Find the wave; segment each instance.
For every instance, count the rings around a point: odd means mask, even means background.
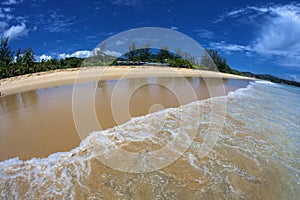
[[[283,86],[279,84],[269,81],[261,80],[257,80],[259,81],[255,81],[255,83],[260,84],[264,84],[270,86],[276,87],[283,88]]]
[[[245,88],[241,88],[222,97],[217,97],[195,102],[176,108],[171,108],[132,119],[124,124],[102,131],[95,131],[82,141],[80,146],[68,152],[55,153],[46,158],[39,159],[35,158],[25,161],[15,158],[0,162],[0,194],[5,199],[38,199],[60,198],[75,199],[81,193],[103,198],[108,193],[116,198],[122,198],[129,193],[128,187],[138,190],[142,183],[149,184],[156,195],[162,195],[161,190],[170,197],[180,191],[180,187],[184,191],[189,191],[197,196],[206,195],[217,198],[255,198],[261,195],[266,198],[270,198],[272,193],[279,195],[286,195],[278,186],[281,182],[292,184],[300,180],[298,176],[286,181],[286,177],[274,169],[277,159],[291,169],[297,169],[297,149],[291,150],[288,145],[279,143],[288,140],[280,133],[285,129],[285,125],[291,126],[287,121],[279,128],[268,113],[270,104],[265,104],[265,99],[259,94],[265,94],[257,89],[258,84],[268,84],[270,83],[253,82]],[[221,107],[225,102],[227,106],[226,121],[218,138],[218,142],[205,158],[200,150],[204,145],[205,138],[209,140],[213,132],[207,132],[210,128],[213,114],[222,117],[216,108],[212,113],[212,105]],[[168,155],[177,156],[175,164],[164,166],[155,172],[129,175],[101,167],[94,167],[104,164],[94,164],[97,159],[108,166],[127,171],[145,168],[153,169],[163,161],[172,164],[164,152],[159,150],[167,146],[170,150]],[[150,160],[146,155],[161,156],[160,161],[149,167]],[[122,165],[127,155],[122,153],[123,151],[135,156],[127,165]],[[98,195],[93,192],[92,187],[109,187],[109,190],[102,189]],[[262,184],[267,184],[266,188],[278,188],[278,190],[266,191],[261,192],[258,188],[263,187]],[[167,183],[177,184],[175,191],[164,187]],[[297,191],[292,188],[291,195],[297,196]],[[270,181],[263,181],[269,177],[277,177]],[[274,140],[268,135],[271,130],[273,134]],[[123,149],[121,153],[115,153],[117,149]],[[242,188],[250,188],[251,194]],[[126,181],[115,185],[118,180]],[[200,193],[194,192],[201,187]],[[197,131],[194,135],[195,127],[197,127]],[[217,123],[216,130],[220,128]],[[181,173],[177,172],[180,167]],[[175,142],[170,144],[170,140]],[[195,182],[195,186],[190,182]]]

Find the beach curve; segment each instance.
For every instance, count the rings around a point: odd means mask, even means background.
[[[32,90],[70,84],[74,84],[75,80],[78,82],[95,81],[99,81],[99,75],[101,74],[101,80],[119,79],[127,73],[130,72],[129,76],[125,76],[128,78],[135,78],[158,77],[172,77],[180,75],[188,77],[193,77],[198,76],[210,78],[223,78],[242,79],[246,79],[250,80],[253,78],[230,74],[211,71],[197,70],[182,68],[154,67],[142,66],[132,66],[128,67],[88,67],[56,70],[36,73],[19,76],[0,80],[0,92],[4,95],[9,95]],[[77,79],[78,71],[84,71],[84,75]]]

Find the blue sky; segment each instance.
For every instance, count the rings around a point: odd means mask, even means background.
[[[256,73],[267,73],[282,77],[300,81],[300,3],[288,1],[266,1],[262,0],[250,1],[237,0],[233,1],[221,1],[211,0],[202,2],[198,0],[108,0],[104,1],[74,0],[70,1],[66,0],[3,0],[0,4],[0,36],[10,36],[10,46],[15,50],[19,47],[23,49],[31,46],[38,58],[56,58],[70,56],[84,56],[101,42],[114,34],[134,28],[147,27],[160,27],[173,29],[189,36],[198,42],[204,47],[218,50],[220,54],[226,58],[231,67],[243,71],[250,71]]]

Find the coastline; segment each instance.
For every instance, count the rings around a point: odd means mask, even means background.
[[[215,78],[220,78],[243,79],[253,80],[253,78],[246,77],[230,74],[215,72],[211,71],[197,70],[182,68],[151,67],[145,66],[142,67],[138,66],[131,66],[129,67],[123,66],[121,67],[89,67],[66,69],[62,69],[50,71],[36,73],[13,77],[0,80],[0,92],[4,95],[9,95],[27,91],[39,89],[70,84],[74,84],[76,82],[94,81],[103,80],[107,80],[125,78],[144,78],[153,76],[158,77],[170,77],[183,76],[192,77]],[[78,77],[79,72],[80,72],[80,76]]]

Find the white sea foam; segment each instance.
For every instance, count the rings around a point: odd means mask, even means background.
[[[131,142],[141,142],[148,140],[154,144],[163,145],[171,139],[180,136],[178,127],[183,126],[188,129],[194,126],[196,116],[190,115],[196,107],[202,111],[198,122],[204,131],[207,127],[211,118],[211,99],[202,101],[194,102],[179,108],[172,108],[132,119],[123,125],[106,130],[93,132],[81,142],[80,146],[68,152],[56,153],[41,159],[34,158],[27,161],[23,161],[17,158],[10,159],[0,162],[0,192],[2,199],[15,199],[58,198],[75,199],[76,194],[75,189],[76,185],[85,189],[85,182],[91,172],[91,159],[102,155],[109,156],[112,151]],[[297,108],[290,108],[291,102],[286,105],[282,101],[278,107],[278,91],[274,88],[266,94],[265,89],[260,89],[259,84],[272,85],[268,83],[253,82],[246,87],[229,93],[226,97],[217,97],[213,99],[222,102],[226,101],[228,107],[227,114],[230,118],[226,121],[225,126],[227,132],[221,135],[216,146],[233,149],[245,158],[253,161],[258,169],[263,169],[260,159],[268,160],[270,159],[277,160],[291,172],[299,183],[299,154],[299,148],[295,148],[299,143],[299,137],[296,132],[300,130],[299,123],[292,117],[293,113],[297,116]],[[205,177],[211,177],[211,185],[225,184],[232,193],[241,199],[245,194],[234,189],[228,177],[222,174],[234,173],[250,182],[254,182],[260,179],[239,167],[217,153],[213,151],[207,156],[208,162],[202,163],[198,151],[203,144],[194,141],[185,156],[188,164],[194,168],[203,172]],[[192,140],[191,136],[187,134],[181,137],[184,141]],[[286,108],[281,117],[276,114],[280,109]],[[181,148],[179,142],[171,148]],[[251,134],[245,137],[236,137],[236,135]],[[156,135],[160,131],[164,132],[156,138]],[[277,106],[277,111],[269,108]],[[201,131],[197,137],[203,136]]]
[[[283,86],[279,84],[269,81],[261,80],[256,81],[254,82],[258,84],[263,84],[268,85],[274,87],[283,88]]]

